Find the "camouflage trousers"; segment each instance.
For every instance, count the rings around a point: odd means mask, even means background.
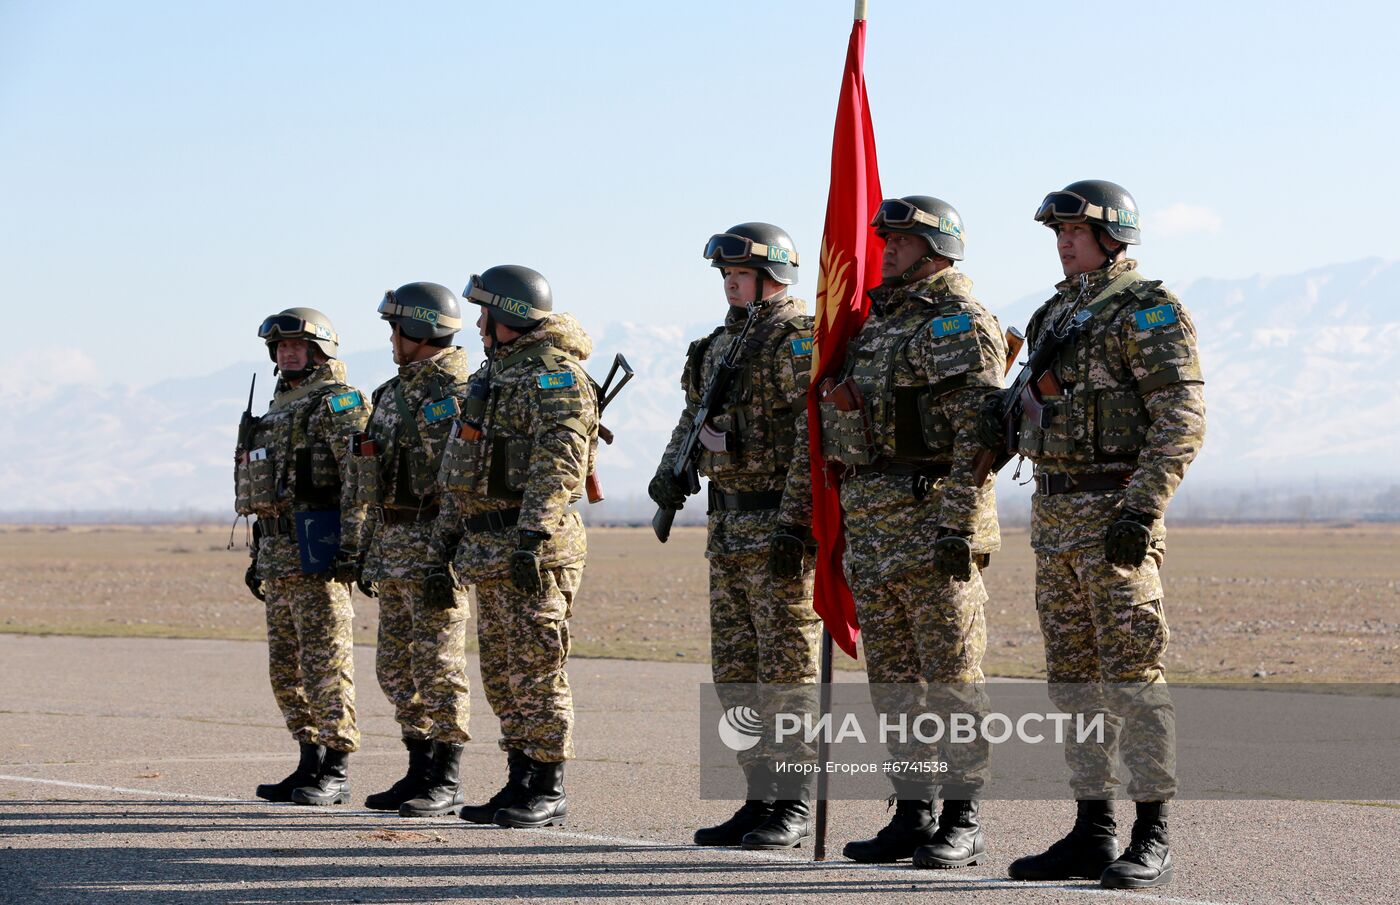
[[[375,672],[380,685],[393,707],[404,738],[431,739],[459,745],[469,740],[470,688],[465,659],[465,623],[469,614],[467,590],[457,590],[453,608],[441,610],[424,605],[421,581],[408,579],[378,580],[380,618]]]
[[[1051,701],[1063,712],[1103,717],[1106,729],[1102,739],[1076,743],[1073,733],[1067,737],[1066,758],[1076,799],[1111,798],[1115,786],[1114,765],[1120,752],[1131,774],[1128,795],[1136,801],[1167,801],[1175,795],[1175,717],[1165,678],[1163,656],[1170,637],[1163,610],[1159,570],[1164,550],[1155,545],[1142,565],[1131,569],[1106,562],[1102,545],[1096,544],[1056,553],[1036,552],[1036,606],[1044,639]]]
[[[476,583],[480,664],[486,697],[501,725],[500,747],[506,751],[516,750],[539,762],[559,762],[574,758],[572,731],[574,721],[573,700],[565,668],[570,648],[569,620],[585,566],[582,561],[564,566],[541,570],[542,591],[532,596],[520,591],[508,577],[493,578]]]
[[[274,696],[290,731],[299,743],[317,744],[352,753],[358,749],[360,737],[356,722],[355,695],[353,676],[353,616],[348,585],[316,576],[298,574],[264,581],[270,677]]]
[[[814,562],[808,561],[799,579],[779,579],[770,574],[767,553],[711,554],[709,579],[712,675],[717,686],[740,683],[785,686],[812,686],[817,682],[821,621],[813,609]],[[763,725],[772,725],[771,714],[778,711],[797,713],[817,710],[806,688],[746,690],[742,696],[763,715]],[[807,746],[778,751],[766,738],[764,743],[736,755],[742,765],[772,758],[801,759],[816,753]],[[716,689],[726,710],[741,703],[740,695],[727,695],[722,687]]]
[[[860,575],[854,595],[872,700],[877,711],[894,720],[903,713],[911,726],[920,713],[937,714],[947,725],[953,713],[970,713],[980,721],[989,708],[981,665],[986,645],[985,605],[988,599],[979,568],[974,566],[971,581],[962,582],[925,568],[905,570],[873,583],[860,562],[846,561],[848,579]],[[904,738],[891,733],[887,747],[894,765],[939,760],[947,765],[946,771],[929,774],[892,772],[897,794],[932,798],[932,785],[941,785],[944,799],[977,799],[989,776],[989,746],[979,733],[976,741],[954,744],[946,740],[933,745],[919,741],[911,730]]]

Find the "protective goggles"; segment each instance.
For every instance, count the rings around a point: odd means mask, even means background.
[[[463,297],[468,301],[493,307],[525,320],[541,320],[549,316],[550,312],[537,309],[524,301],[493,293],[482,285],[480,275],[472,274],[463,292]]]
[[[1132,228],[1138,228],[1138,214],[1134,211],[1101,206],[1093,203],[1077,193],[1058,190],[1047,195],[1035,215],[1036,221],[1047,224],[1054,222],[1078,223],[1092,220]]]
[[[712,236],[706,243],[703,256],[707,259],[714,261],[742,264],[750,262],[755,258],[777,263],[798,266],[798,253],[776,245],[767,245],[756,243],[751,239],[731,233],[720,233]]]
[[[286,338],[303,338],[309,336],[338,343],[338,337],[333,331],[321,325],[311,323],[298,316],[289,314],[279,314],[268,317],[258,328],[258,337],[271,341]]]
[[[377,310],[383,320],[398,317],[420,321],[433,326],[455,331],[460,330],[463,320],[426,307],[401,304],[397,299],[394,290],[388,290]]]
[[[919,222],[937,229],[940,225],[940,218],[924,211],[902,199],[888,199],[882,201],[871,224],[874,228],[909,228]]]

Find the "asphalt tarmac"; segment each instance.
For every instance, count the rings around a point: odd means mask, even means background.
[[[320,809],[268,804],[251,797],[254,785],[279,779],[294,766],[296,751],[267,688],[265,645],[239,642],[0,635],[0,902],[225,905],[264,903],[408,903],[510,900],[579,901],[927,902],[988,903],[1290,903],[1395,902],[1400,899],[1400,808],[1357,804],[1267,801],[1178,801],[1171,822],[1176,879],[1161,890],[1115,893],[1088,882],[1021,884],[1004,879],[1011,859],[1042,849],[1066,830],[1073,814],[1069,802],[988,802],[982,811],[989,852],[980,865],[955,872],[855,865],[839,857],[844,842],[872,835],[888,819],[884,802],[832,802],[828,862],[813,863],[810,847],[772,854],[689,845],[694,827],[724,819],[733,804],[698,800],[698,684],[709,679],[706,665],[576,659],[569,668],[578,710],[577,760],[568,766],[569,818],[565,827],[529,831],[470,826],[455,818],[410,820],[360,809],[364,794],[387,787],[402,771],[404,756],[391,712],[373,677],[373,648],[355,648],[362,750],[350,760],[356,806]],[[497,728],[473,675],[473,738],[462,761],[468,800],[487,798],[505,778]],[[1119,816],[1125,845],[1131,810]]]

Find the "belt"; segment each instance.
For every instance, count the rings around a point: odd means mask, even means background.
[[[433,503],[419,508],[399,508],[381,507],[380,513],[383,524],[393,525],[424,522],[435,520],[438,516],[440,508],[438,503]]]
[[[725,493],[716,489],[713,484],[709,484],[707,513],[719,511],[759,511],[776,510],[781,506],[783,491],[769,491]]]
[[[478,532],[488,531],[495,532],[503,531],[518,524],[520,512],[518,508],[491,511],[468,517],[464,521],[464,526],[467,531]]]
[[[1054,495],[1073,492],[1103,492],[1124,489],[1131,483],[1132,472],[1119,471],[1115,472],[1080,474],[1049,474],[1043,473],[1035,475],[1036,491],[1043,495]]]
[[[274,517],[258,517],[256,524],[260,535],[264,537],[271,537],[294,534],[295,524],[293,517],[289,514],[284,513]]]
[[[860,474],[883,474],[893,476],[917,476],[927,478],[931,480],[946,477],[951,473],[951,465],[944,463],[925,463],[901,461],[886,459],[868,465],[846,466],[843,475],[848,476]]]

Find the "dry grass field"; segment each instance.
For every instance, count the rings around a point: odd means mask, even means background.
[[[1177,679],[1269,681],[1400,681],[1400,525],[1173,527],[1164,574],[1172,639],[1168,654],[1169,675]],[[233,551],[228,550],[226,527],[4,527],[0,527],[0,632],[90,635],[259,639],[263,634],[263,609],[244,589],[241,578],[247,561],[240,528]],[[708,658],[706,575],[702,529],[677,529],[670,544],[658,546],[647,529],[613,528],[590,531],[591,557],[573,619],[576,655],[693,662]],[[1044,673],[1032,593],[1033,562],[1024,532],[1006,531],[1006,547],[989,569],[989,647],[984,666],[989,675],[1033,677]],[[373,644],[377,627],[376,605],[356,594],[356,640]]]

